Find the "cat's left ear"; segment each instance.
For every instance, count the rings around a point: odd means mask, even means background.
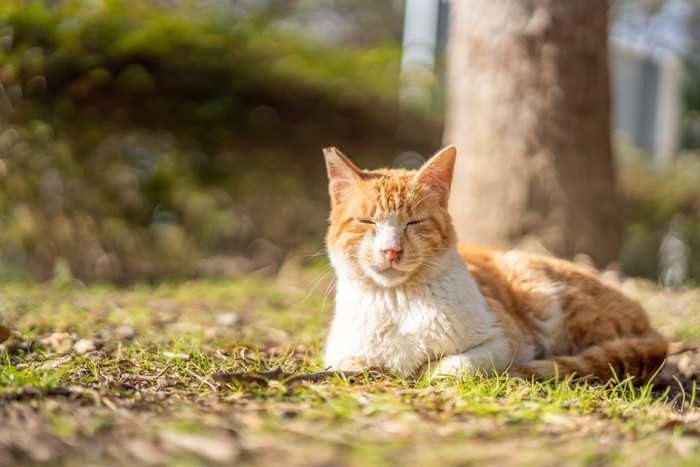
[[[336,203],[340,202],[346,192],[358,181],[363,179],[364,173],[350,161],[351,160],[335,147],[323,148],[323,153],[325,158],[329,180],[329,191],[333,202]]]
[[[440,195],[441,204],[446,207],[448,201],[451,183],[452,181],[457,150],[455,146],[448,146],[437,153],[422,166],[415,178],[415,180],[428,184]]]

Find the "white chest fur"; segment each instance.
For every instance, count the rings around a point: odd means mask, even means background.
[[[428,283],[394,287],[371,287],[344,274],[343,268],[337,268],[338,282],[336,297],[336,312],[327,343],[325,357],[326,364],[337,369],[345,358],[358,359],[368,366],[376,366],[395,371],[404,376],[409,376],[427,362],[434,361],[441,356],[458,354],[489,340],[498,332],[494,325],[494,318],[487,308],[485,301],[478,288],[456,251],[451,251],[446,259],[446,267],[442,273]]]

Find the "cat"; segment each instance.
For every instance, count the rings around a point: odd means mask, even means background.
[[[325,350],[324,361],[330,369],[349,371],[379,368],[407,377],[442,377],[509,373],[528,378],[542,379],[575,377],[602,380],[632,376],[635,383],[647,383],[663,364],[668,344],[652,327],[642,307],[599,279],[595,273],[568,261],[521,252],[458,244],[447,205],[457,151],[453,145],[439,151],[417,171],[399,169],[361,170],[336,148],[325,148],[324,153],[328,173],[331,204],[330,223],[326,239],[328,255],[337,275],[336,307]]]

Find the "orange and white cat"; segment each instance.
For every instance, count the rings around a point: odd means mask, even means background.
[[[453,375],[481,372],[489,374],[510,371],[527,377],[546,378],[574,375],[605,380],[614,376],[632,375],[636,382],[646,382],[662,365],[668,348],[663,338],[653,330],[642,308],[615,289],[602,283],[594,274],[567,261],[520,252],[458,245],[447,207],[456,153],[454,146],[441,150],[417,171],[390,169],[362,171],[335,148],[324,149],[330,183],[331,211],[327,242],[328,254],[337,274],[336,309],[325,352],[326,365],[337,370],[353,370],[378,367],[407,377]]]

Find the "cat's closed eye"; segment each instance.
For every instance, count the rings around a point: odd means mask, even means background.
[[[419,224],[423,222],[424,222],[425,219],[421,219],[417,220],[411,221],[406,224],[407,226]]]
[[[356,221],[361,223],[375,225],[375,222],[369,219],[361,218],[357,218]]]

